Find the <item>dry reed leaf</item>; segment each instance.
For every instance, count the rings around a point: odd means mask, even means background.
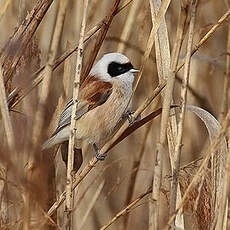
[[[221,205],[222,196],[220,201],[217,197],[221,190],[223,192],[223,181],[220,181],[224,178],[223,175],[225,167],[226,167],[224,163],[226,158],[227,150],[227,146],[226,141],[227,140],[223,139],[220,147],[219,156],[214,156],[221,160],[217,160],[212,164],[215,164],[211,169],[208,167],[204,177],[204,180],[199,190],[199,185],[191,191],[184,206],[184,209],[190,209],[195,217],[197,226],[202,230],[211,228],[211,225],[216,221],[218,214],[218,207]],[[196,114],[204,123],[208,131],[210,141],[212,141],[220,130],[220,125],[218,121],[208,112],[198,107],[189,104],[186,108],[190,111]],[[192,167],[190,167],[180,172],[180,184],[183,190],[183,193],[190,183],[191,181],[191,175],[195,174],[199,166],[195,165]],[[195,201],[197,202],[197,206],[194,210],[194,206]],[[214,184],[212,182],[214,178],[216,180]],[[214,173],[216,177],[213,177],[213,173]],[[212,201],[216,198],[215,202]],[[216,173],[213,172],[218,170]],[[196,198],[199,197],[199,199]]]
[[[11,82],[9,81],[13,76],[13,74],[17,67],[20,59],[25,51],[26,48],[28,44],[31,40],[41,21],[48,9],[52,3],[52,0],[45,0],[37,2],[37,3],[32,10],[27,16],[24,22],[16,29],[14,33],[4,47],[1,52],[0,61],[1,64],[3,69],[4,81],[6,85],[7,82],[7,92],[9,93],[11,90]]]
[[[221,140],[220,148],[217,155],[216,153],[211,159],[211,171],[212,175],[208,175],[210,176],[205,180],[210,180],[211,179],[215,181],[212,183],[211,190],[209,196],[212,197],[210,206],[212,207],[211,214],[212,220],[211,218],[211,223],[215,226],[214,222],[215,223],[219,214],[219,208],[221,205],[223,199],[224,198],[217,195],[219,194],[225,190],[224,187],[224,181],[225,177],[224,177],[226,165],[227,153],[227,143],[225,138],[223,138],[222,142]],[[215,137],[220,129],[220,123],[215,119],[216,118],[206,111],[198,107],[197,107],[189,105],[188,104],[187,109],[196,114],[204,123],[208,131],[210,141],[215,138]],[[201,220],[202,222],[202,217]],[[206,224],[209,222],[205,223]]]

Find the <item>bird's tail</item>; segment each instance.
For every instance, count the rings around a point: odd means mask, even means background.
[[[43,143],[42,147],[42,151],[46,149],[48,149],[52,147],[57,144],[59,143],[56,141],[56,136],[52,136],[52,137],[48,139],[48,140]]]

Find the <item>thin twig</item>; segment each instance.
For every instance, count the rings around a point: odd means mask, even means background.
[[[181,111],[179,114],[178,129],[178,133],[176,139],[175,151],[173,161],[174,159],[172,174],[172,178],[170,194],[170,203],[169,205],[170,209],[169,214],[170,212],[170,217],[175,211],[176,207],[177,193],[178,185],[178,181],[180,166],[180,162],[182,143],[183,132],[185,116],[185,111],[187,100],[187,88],[189,79],[190,71],[191,55],[193,40],[194,31],[195,23],[197,1],[195,0],[191,2],[191,16],[189,28],[187,47],[187,51],[185,61],[184,75],[184,79],[181,88]],[[174,229],[175,225],[175,223],[172,224],[172,229]]]
[[[70,131],[68,149],[67,175],[66,192],[66,199],[65,210],[66,224],[65,228],[70,230],[73,229],[73,215],[72,211],[74,202],[73,196],[74,198],[72,186],[73,187],[74,174],[73,172],[74,156],[75,137],[76,133],[76,122],[75,115],[77,110],[78,102],[78,98],[80,82],[80,78],[82,69],[83,53],[84,46],[83,46],[86,24],[87,12],[88,4],[88,0],[84,0],[83,8],[83,12],[81,28],[79,42],[77,53],[76,69],[74,82],[73,85],[73,104],[71,116]]]
[[[136,111],[133,115],[133,117],[134,119],[138,117],[149,105],[158,94],[162,91],[165,86],[166,83],[164,82],[158,86],[154,91],[149,98],[146,99]],[[113,144],[124,132],[129,126],[130,125],[129,121],[125,121],[124,123],[118,131],[113,137],[111,140],[106,143],[100,151],[100,155],[101,154],[107,153],[107,152]],[[77,177],[73,185],[73,189],[75,189],[79,184],[89,173],[94,167],[98,161],[96,158],[95,156],[81,172]],[[49,210],[48,213],[48,215],[52,215],[55,211],[64,201],[66,196],[66,192],[64,191],[60,196],[59,198],[52,206]]]

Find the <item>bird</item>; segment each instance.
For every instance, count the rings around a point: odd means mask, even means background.
[[[131,110],[131,103],[133,91],[134,74],[140,71],[134,68],[127,56],[116,52],[105,54],[92,68],[90,72],[80,86],[77,104],[77,111],[75,115],[76,123],[75,141],[77,149],[81,149],[82,142],[84,141],[93,146],[95,155],[98,160],[104,160],[106,155],[100,154],[100,149],[115,133],[124,121],[124,118],[130,118]],[[69,140],[70,131],[71,115],[73,103],[73,98],[67,104],[60,116],[58,124],[56,129],[52,135],[42,146],[42,150],[50,148],[55,145],[64,143]]]

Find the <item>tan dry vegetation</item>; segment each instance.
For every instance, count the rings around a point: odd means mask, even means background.
[[[229,163],[229,148],[224,149],[223,139],[225,135],[228,144],[230,118],[229,107],[230,45],[230,28],[229,23],[230,1],[184,0],[152,0],[81,0],[77,1],[51,0],[1,0],[0,5],[0,79],[0,107],[1,111],[0,140],[0,229],[117,229],[149,229],[153,230],[164,229],[183,229],[229,229],[228,220],[228,211]],[[83,151],[83,162],[76,175],[72,174],[72,161],[68,165],[68,171],[61,157],[60,151],[56,148],[41,153],[41,145],[52,133],[57,123],[60,113],[73,93],[73,81],[78,82],[80,74],[82,80],[94,62],[105,53],[120,51],[128,56],[134,65],[141,70],[136,79],[133,101],[134,117],[141,115],[141,119],[130,128],[127,120],[113,139],[102,148],[101,153],[108,152],[107,160],[100,162],[92,155],[93,149],[85,144]],[[205,126],[198,118],[186,110],[186,104],[196,105],[212,113],[221,124],[221,131],[211,135],[211,143]],[[82,72],[76,72],[76,64],[82,64]],[[78,51],[77,46],[83,47],[83,59]],[[171,104],[180,105],[180,108],[170,108]],[[78,89],[74,89],[74,94],[77,98]],[[70,183],[66,186],[67,173]],[[216,151],[221,146],[223,151]],[[73,151],[70,144],[69,153]]]

